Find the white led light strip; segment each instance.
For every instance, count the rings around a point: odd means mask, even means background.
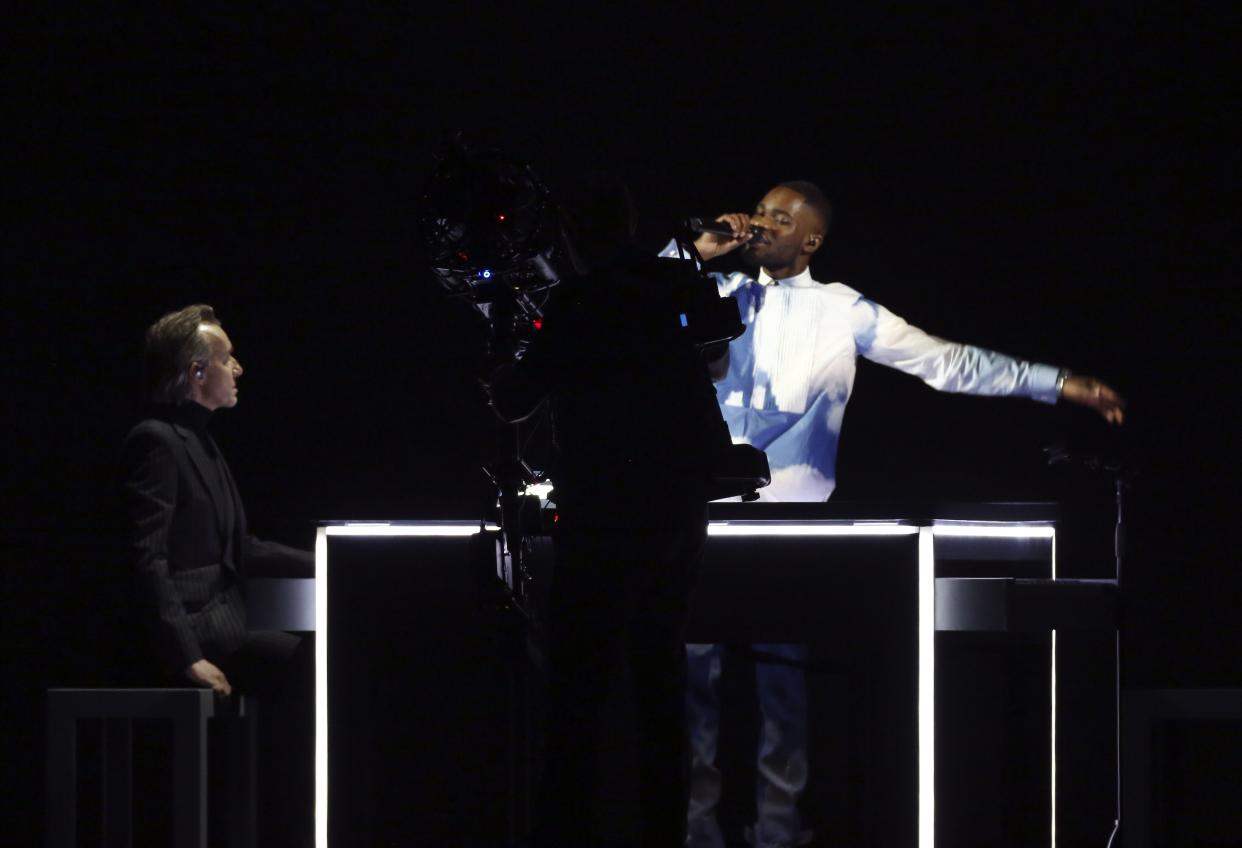
[[[713,522],[708,525],[708,536],[896,536],[915,535],[920,531],[917,526],[879,523],[837,524],[777,524]]]
[[[356,523],[341,525],[334,525],[323,528],[329,536],[387,536],[400,537],[423,536],[440,536],[451,537],[475,535],[480,532],[480,525],[476,522],[446,522],[441,524],[407,525],[379,523]],[[482,529],[491,530],[500,529],[494,525],[489,525]]]
[[[1057,841],[1056,836],[1057,813],[1056,800],[1057,767],[1057,632],[1054,628],[1050,635],[1051,640],[1050,651],[1051,655],[1050,672],[1050,759],[1051,763],[1050,796],[1050,847],[1056,848]],[[1051,548],[1050,576],[1053,580],[1057,580],[1056,540],[1054,535]]]
[[[1052,539],[1056,533],[1054,527],[1047,525],[1000,525],[978,524],[939,524],[931,528],[934,535],[950,537],[999,538],[1011,538]]]
[[[935,578],[935,560],[933,530],[929,527],[919,528],[917,575],[917,685],[918,765],[917,836],[919,848],[933,848],[935,841],[935,604],[934,596]]]
[[[1055,527],[1045,524],[999,524],[979,523],[941,524],[921,527],[891,522],[817,523],[715,522],[708,525],[708,536],[918,536],[918,762],[919,784],[917,837],[920,848],[933,848],[935,841],[935,707],[935,657],[934,602],[935,566],[934,537],[1053,539],[1052,575],[1055,579]],[[315,548],[316,570],[315,602],[316,638],[315,841],[317,848],[328,847],[327,650],[328,645],[327,536],[382,537],[465,537],[500,528],[490,524],[481,528],[477,522],[449,522],[413,524],[359,523],[319,527]],[[1052,741],[1052,826],[1051,845],[1055,848],[1056,724],[1056,637],[1052,633]]]
[[[328,844],[328,678],[327,659],[328,647],[327,536],[332,528],[320,526],[317,533],[315,547],[315,710],[315,738],[314,761],[315,776],[314,797],[314,838],[316,848],[327,848]]]

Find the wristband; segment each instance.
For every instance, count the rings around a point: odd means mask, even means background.
[[[1062,368],[1058,372],[1055,384],[1055,392],[1058,399],[1061,398],[1066,380],[1073,374],[1069,369]]]

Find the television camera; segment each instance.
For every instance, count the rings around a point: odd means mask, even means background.
[[[473,144],[459,135],[443,147],[425,190],[418,224],[432,273],[449,297],[464,300],[490,324],[486,372],[521,357],[542,326],[545,307],[553,289],[573,271],[564,236],[564,218],[553,194],[528,164],[486,146]],[[668,258],[668,288],[653,309],[652,321],[674,321],[690,342],[704,352],[705,360],[725,351],[728,342],[745,332],[734,299],[720,297],[716,283],[699,270],[692,241],[696,230],[688,221],[676,236],[684,258]],[[511,439],[512,453],[486,470],[499,491],[502,535],[512,570],[511,588],[520,596],[517,584],[527,576],[521,566],[522,538],[541,524],[544,510],[522,495],[544,481],[520,456],[521,437]],[[756,489],[770,482],[765,455],[751,446],[738,445],[721,459],[712,497],[740,496],[753,500]]]

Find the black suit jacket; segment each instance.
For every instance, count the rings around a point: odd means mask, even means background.
[[[125,439],[122,462],[123,493],[128,523],[128,541],[140,602],[153,633],[158,658],[165,673],[176,675],[204,656],[215,662],[237,649],[246,638],[245,579],[250,569],[309,577],[314,573],[311,553],[254,538],[247,532],[245,512],[227,464],[211,455],[218,450],[205,429],[206,409],[181,407],[161,409],[134,427]],[[223,483],[215,492],[209,482],[217,478]]]

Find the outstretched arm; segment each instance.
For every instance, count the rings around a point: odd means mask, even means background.
[[[1070,374],[1048,365],[1023,361],[986,349],[949,341],[926,333],[872,301],[860,298],[855,302],[851,318],[859,353],[871,360],[917,376],[937,390],[982,395],[1020,395],[1051,404],[1062,399],[1092,408],[1111,423],[1121,424],[1124,418],[1125,401],[1115,390],[1095,378]]]
[[[1061,382],[1059,398],[1085,406],[1096,411],[1110,423],[1119,425],[1124,423],[1124,414],[1126,407],[1126,401],[1117,391],[1101,381],[1093,377],[1078,375],[1066,375]]]

